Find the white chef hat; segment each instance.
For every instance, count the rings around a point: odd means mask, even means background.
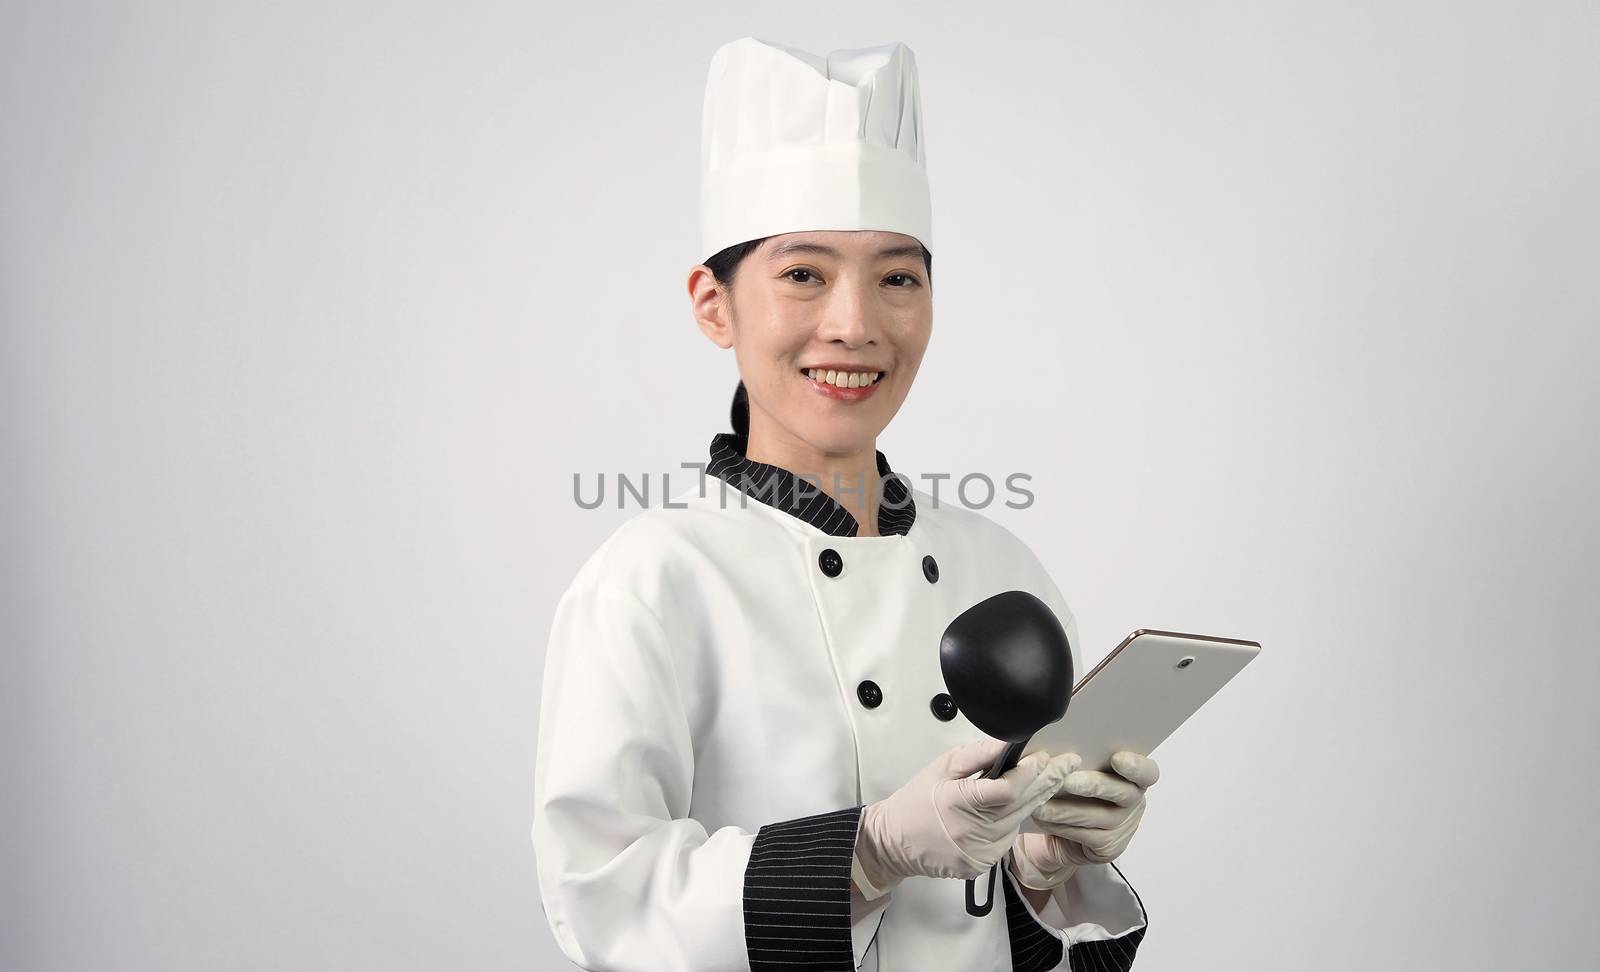
[[[925,166],[919,83],[913,51],[903,43],[831,51],[824,57],[750,36],[725,43],[712,56],[703,105],[701,167],[701,260],[729,246],[781,233],[814,230],[883,230],[912,235],[932,252],[930,195]]]

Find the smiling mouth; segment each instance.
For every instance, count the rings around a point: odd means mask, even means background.
[[[842,388],[854,388],[870,386],[878,382],[885,373],[880,371],[837,371],[818,369],[800,369],[801,374],[816,382],[833,385]]]

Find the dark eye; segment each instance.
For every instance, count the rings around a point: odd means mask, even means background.
[[[812,272],[809,270],[800,268],[788,272],[786,276],[800,283],[809,282]],[[799,274],[806,275],[806,279],[795,279],[795,274]]]
[[[895,273],[884,279],[889,280],[900,279],[907,282],[903,284],[893,285],[898,288],[902,288],[906,286],[915,285],[916,279],[908,274],[900,273]]]

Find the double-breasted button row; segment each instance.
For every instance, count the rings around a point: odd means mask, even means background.
[[[883,702],[883,693],[879,685],[871,680],[863,680],[857,686],[857,696],[863,706],[870,709],[878,707]],[[958,711],[956,704],[949,694],[941,692],[935,695],[930,701],[930,708],[934,715],[942,721],[949,721],[954,718]]]
[[[869,709],[878,707],[884,701],[881,687],[873,680],[862,680],[857,687],[857,696],[862,705]],[[819,568],[827,577],[838,577],[843,571],[843,558],[835,548],[825,548],[819,553],[818,562]],[[936,718],[946,722],[953,719],[958,711],[952,696],[942,692],[935,695],[930,701],[930,708]],[[929,583],[936,583],[940,574],[937,563],[933,555],[925,555],[921,562],[922,571]]]
[[[839,576],[843,568],[843,558],[834,548],[825,548],[820,553],[818,559],[819,568],[826,576],[833,577]],[[921,562],[922,570],[929,583],[937,583],[939,576],[939,570],[937,562],[932,555],[925,555]]]

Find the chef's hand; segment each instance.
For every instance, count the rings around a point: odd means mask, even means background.
[[[866,805],[862,811],[852,875],[866,898],[876,898],[911,875],[966,879],[980,876],[999,860],[1010,847],[1023,821],[1059,789],[1066,773],[1066,763],[1054,761],[1044,751],[1029,755],[997,779],[981,779],[1007,745],[1001,740],[987,739],[943,752],[886,799]]]
[[[1077,753],[1061,753],[1051,760],[1064,769],[1061,791],[1031,813],[1041,832],[1020,834],[1012,852],[1013,873],[1024,886],[1037,890],[1047,890],[1067,881],[1079,866],[1109,862],[1125,851],[1142,817],[1146,803],[1146,790],[1159,779],[1159,767],[1152,758],[1129,751],[1120,751],[1112,755],[1114,773],[1078,770],[1081,760]]]

